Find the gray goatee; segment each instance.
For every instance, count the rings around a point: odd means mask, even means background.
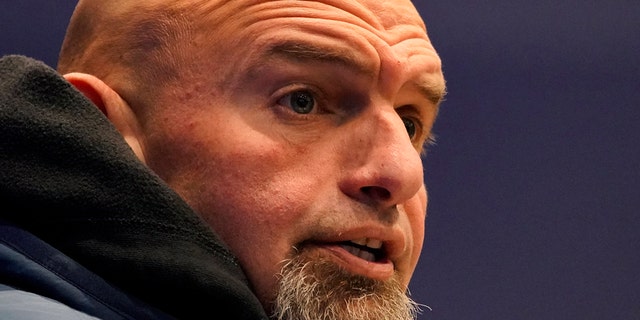
[[[273,320],[414,320],[420,310],[419,305],[410,298],[403,287],[395,277],[388,281],[380,281],[349,273],[332,262],[309,253],[302,252],[286,262],[282,268],[279,292],[273,307]]]

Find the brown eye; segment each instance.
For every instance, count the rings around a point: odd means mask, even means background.
[[[413,119],[404,117],[402,119],[406,129],[411,140],[412,139],[416,136],[417,131],[417,127],[415,122]]]

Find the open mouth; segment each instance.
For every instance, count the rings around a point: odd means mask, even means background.
[[[345,250],[353,255],[370,262],[377,262],[381,261],[385,259],[385,253],[382,247],[382,241],[374,239],[363,238],[357,240],[340,242],[338,245]]]

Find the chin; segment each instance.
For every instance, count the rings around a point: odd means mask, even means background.
[[[340,319],[367,320],[396,319],[401,320],[415,319],[420,311],[419,305],[408,296],[405,287],[396,275],[388,280],[378,280],[351,273],[330,260],[319,255],[307,251],[297,252],[294,257],[286,261],[280,274],[278,295],[272,305],[272,320],[295,320]]]

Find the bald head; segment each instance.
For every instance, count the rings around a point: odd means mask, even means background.
[[[135,1],[125,0],[80,0],[72,17],[62,47],[58,64],[58,71],[63,74],[74,72],[86,73],[98,77],[118,93],[136,109],[141,109],[145,106],[153,105],[162,90],[173,85],[190,72],[186,68],[196,59],[192,54],[198,45],[195,35],[196,22],[202,21],[203,9],[225,1],[194,0],[190,1],[154,0]]]
[[[162,62],[177,44],[177,40],[184,37],[188,30],[188,25],[180,20],[180,15],[170,8],[168,1],[130,1],[113,0],[107,1],[81,0],[72,16],[62,48],[58,68],[61,73],[76,72],[90,73],[101,78],[109,78],[114,73],[122,74],[134,70],[147,76],[159,77],[166,70]]]
[[[133,70],[146,76],[161,77],[170,76],[179,63],[180,55],[186,46],[200,46],[204,40],[195,39],[203,30],[207,33],[216,32],[232,15],[242,11],[242,7],[250,7],[265,1],[247,0],[144,0],[140,1],[120,0],[103,1],[99,0],[80,0],[72,17],[61,50],[58,68],[61,73],[76,72],[90,73],[102,78],[114,70]],[[366,23],[383,28],[394,26],[387,24],[391,21],[397,24],[397,17],[407,18],[410,23],[420,25],[422,21],[412,5],[396,6],[369,0],[358,0],[351,2],[340,0],[325,0],[316,2],[343,8],[344,11],[357,12],[365,8],[376,15]],[[395,0],[409,3],[409,0]]]
[[[154,104],[161,90],[181,87],[186,82],[192,82],[204,72],[215,75],[216,79],[206,79],[211,84],[216,85],[215,81],[223,82],[233,76],[235,70],[222,71],[221,65],[235,65],[247,55],[237,52],[231,52],[230,47],[240,48],[250,46],[245,37],[238,36],[238,32],[250,26],[256,27],[259,33],[275,24],[271,14],[279,9],[292,9],[286,15],[289,20],[343,20],[355,27],[369,30],[378,36],[387,44],[393,44],[400,40],[393,37],[409,26],[416,37],[426,37],[426,30],[419,14],[409,0],[380,1],[376,0],[329,0],[284,2],[289,3],[283,5],[281,0],[266,1],[262,0],[143,0],[139,1],[121,0],[80,0],[71,19],[58,61],[58,71],[63,74],[77,72],[90,74],[100,79],[117,92],[134,107]],[[300,27],[291,27],[290,31],[294,32]]]

